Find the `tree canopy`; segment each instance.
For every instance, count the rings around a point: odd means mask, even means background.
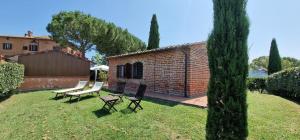
[[[297,58],[287,57],[283,57],[281,60],[282,67],[283,69],[287,69],[295,67],[300,67],[300,60],[296,59]]]
[[[246,80],[248,73],[248,49],[247,40],[249,32],[249,23],[246,11],[247,0],[213,0],[214,14],[214,28],[208,40],[208,54],[210,73],[209,87],[207,95],[208,95],[208,113],[206,127],[206,139],[211,140],[224,140],[233,139],[242,140],[246,139],[248,134],[247,125],[247,115],[246,92]]]
[[[85,56],[86,51],[90,49],[91,49],[94,44],[93,41],[95,37],[97,34],[97,27],[100,26],[99,20],[91,16],[78,11],[74,11],[69,12],[61,12],[53,16],[51,21],[47,26],[47,31],[50,33],[52,38],[63,46],[73,45],[71,46],[73,46],[81,52],[82,52],[83,56]]]
[[[268,73],[269,75],[282,70],[281,59],[281,57],[280,57],[276,41],[276,39],[273,39],[271,43],[270,53],[269,58],[268,69]]]
[[[269,58],[268,56],[263,56],[253,59],[251,63],[250,64],[250,69],[256,70],[261,69],[265,70],[266,72],[268,68]]]
[[[150,29],[149,35],[148,44],[147,50],[158,48],[159,48],[160,37],[159,36],[159,28],[156,15],[155,13],[152,17]]]
[[[105,54],[105,56],[109,56],[122,54],[130,52],[140,51],[146,49],[146,47],[145,43],[133,35],[129,33],[126,29],[124,30],[121,28],[116,26],[112,23],[108,23],[106,26],[99,27],[97,37],[96,35],[95,41],[96,47],[99,53],[101,54]]]
[[[96,48],[100,54],[107,56],[115,55],[135,51],[144,50],[146,47],[145,43],[127,31],[117,26],[112,23],[104,22],[106,21],[91,16],[78,11],[72,11],[68,12],[64,11],[53,16],[51,22],[47,26],[47,30],[51,35],[52,38],[63,46],[71,45],[83,53],[83,55],[94,46],[96,45]]]
[[[250,69],[256,70],[261,69],[266,70],[264,71],[268,71],[268,69],[269,57],[267,56],[263,56],[253,59],[251,63],[250,64]],[[300,67],[300,60],[296,59],[297,58],[288,57],[284,57],[281,59],[282,69],[286,69],[296,67]]]
[[[107,62],[104,55],[102,55],[97,52],[91,59],[93,63],[95,63],[97,65],[107,65]]]

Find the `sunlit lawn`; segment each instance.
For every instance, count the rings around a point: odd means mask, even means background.
[[[88,96],[79,102],[67,103],[68,99],[61,99],[57,100],[51,99],[55,96],[49,91],[39,91],[15,95],[0,103],[0,139],[197,139],[205,139],[205,126],[207,110],[194,107],[148,99],[141,103],[145,110],[140,110],[136,113],[131,112],[126,106],[130,103],[126,101],[117,105],[118,112],[106,113],[106,111],[100,110],[104,103],[95,96]],[[249,134],[249,139],[300,139],[300,105],[276,96],[250,93],[248,96],[249,112],[248,110]],[[108,93],[101,90],[101,97]]]

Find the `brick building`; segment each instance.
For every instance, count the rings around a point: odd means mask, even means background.
[[[1,44],[0,51],[0,55],[2,55],[6,57],[27,53],[32,53],[50,50],[56,49],[60,49],[65,52],[78,56],[81,56],[81,53],[72,49],[71,46],[65,48],[61,48],[60,45],[53,40],[47,36],[33,36],[33,32],[29,31],[23,36],[16,36],[0,35],[0,46]]]
[[[209,73],[208,61],[206,44],[202,42],[200,43],[186,44],[155,49],[115,56],[108,57],[109,65],[109,89],[115,89],[117,81],[126,81],[126,86],[125,91],[128,92],[135,93],[140,83],[143,83],[147,85],[146,95],[156,93],[189,97],[202,96],[206,94],[210,74]]]

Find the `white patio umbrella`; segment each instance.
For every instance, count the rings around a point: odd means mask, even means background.
[[[109,69],[109,67],[105,65],[99,65],[97,66],[91,67],[90,70],[94,70],[95,72],[95,80],[96,82],[97,74],[98,69],[100,72],[100,70],[104,71],[108,71]]]

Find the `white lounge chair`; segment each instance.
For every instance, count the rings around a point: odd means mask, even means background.
[[[79,81],[77,85],[73,88],[63,89],[55,91],[52,92],[56,93],[55,99],[57,97],[58,97],[59,94],[61,94],[65,95],[65,93],[78,91],[84,89],[85,86],[87,85],[88,81]]]
[[[103,82],[95,82],[95,83],[92,88],[87,90],[75,92],[70,93],[66,93],[67,96],[71,96],[70,97],[69,101],[71,101],[72,97],[75,96],[78,98],[78,102],[80,99],[81,95],[87,94],[91,94],[95,93],[99,94],[99,92],[101,89],[103,85]]]

